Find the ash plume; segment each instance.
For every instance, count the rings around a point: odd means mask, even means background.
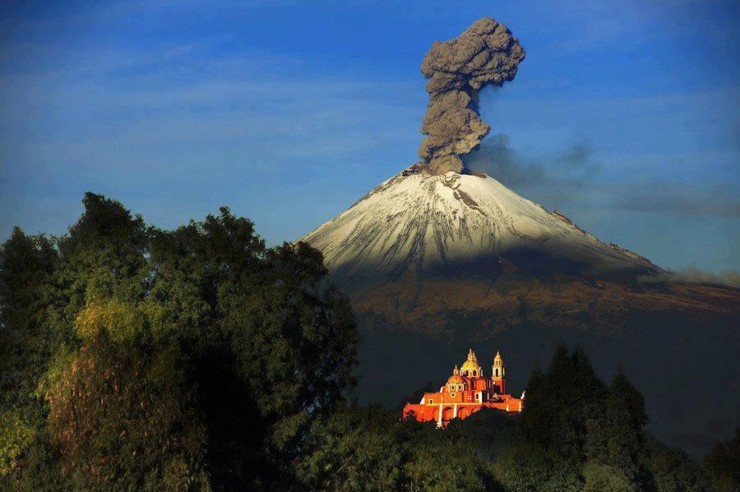
[[[491,18],[482,18],[474,23],[457,38],[443,42],[435,42],[426,55],[421,66],[421,71],[428,80],[426,87],[430,100],[423,120],[422,133],[426,135],[418,151],[424,165],[432,173],[441,174],[450,171],[461,172],[464,166],[460,157],[477,148],[482,140],[490,131],[491,127],[479,117],[479,90],[488,85],[500,86],[516,77],[518,64],[525,58],[524,49],[507,27]]]
[[[740,273],[733,270],[717,273],[702,270],[695,267],[689,267],[684,269],[676,271],[666,271],[653,275],[640,277],[639,280],[646,283],[676,282],[693,284],[722,286],[736,288],[740,288]]]

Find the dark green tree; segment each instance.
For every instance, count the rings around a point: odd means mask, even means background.
[[[150,301],[154,334],[160,338],[177,340],[190,360],[190,374],[199,389],[197,402],[209,428],[207,463],[214,482],[225,488],[262,487],[282,479],[281,488],[290,486],[292,461],[300,449],[312,420],[341,401],[354,382],[352,372],[356,363],[356,333],[349,304],[345,298],[327,283],[321,254],[304,244],[288,244],[269,250],[255,233],[251,221],[233,217],[226,208],[218,217],[209,216],[201,223],[194,222],[171,233],[160,232],[155,235],[151,257],[154,273]]]
[[[49,360],[58,338],[45,322],[46,315],[53,309],[54,299],[53,274],[59,263],[59,258],[52,239],[42,236],[28,236],[16,227],[10,237],[0,248],[0,479],[17,480],[23,463],[28,461],[28,456],[34,445],[44,441],[43,429],[46,410],[42,399],[38,397],[36,391],[39,379],[48,369]]]
[[[307,488],[315,490],[400,490],[404,484],[403,465],[408,459],[408,451],[401,438],[401,431],[397,416],[377,407],[359,408],[354,407],[341,410],[316,420],[312,426],[310,440],[306,443],[308,452],[300,461],[298,476]]]
[[[594,427],[593,422],[603,419],[607,390],[595,374],[589,360],[582,348],[576,347],[571,354],[564,345],[559,345],[556,350],[549,368],[544,375],[538,370],[534,371],[526,392],[526,400],[520,426],[525,443],[523,452],[542,457],[540,462],[545,463],[548,458],[549,467],[558,471],[552,476],[552,487],[570,487],[582,481],[582,469],[587,457],[589,429]],[[525,470],[524,475],[538,476]]]
[[[502,484],[506,490],[517,491],[543,491],[548,492],[580,490],[583,485],[577,474],[568,468],[568,463],[564,460],[554,451],[537,444],[524,442],[517,445],[501,455],[494,465],[495,476]]]
[[[300,463],[298,475],[304,487],[311,490],[408,490],[412,491],[485,490],[500,490],[491,466],[476,449],[475,445],[467,438],[468,432],[456,423],[443,430],[437,429],[433,423],[421,424],[413,420],[401,421],[397,413],[375,407],[364,408],[348,407],[317,420]]]
[[[583,492],[626,492],[643,490],[636,487],[633,480],[624,473],[621,469],[593,461],[588,461],[583,468],[584,483]]]
[[[122,302],[140,303],[145,297],[149,272],[146,255],[148,251],[150,231],[140,216],[134,216],[118,202],[89,192],[83,197],[84,214],[57,243],[61,258],[61,264],[54,276],[62,292],[62,300],[64,304],[63,319],[56,323],[55,329],[64,330],[72,336],[74,319],[88,303],[103,299],[115,298]]]
[[[704,458],[704,467],[709,478],[714,488],[720,492],[727,492],[740,490],[740,428],[737,428],[733,438],[726,441],[719,441],[715,443],[710,451]]]
[[[650,439],[647,444],[649,452],[648,465],[651,481],[647,490],[656,490],[660,492],[702,492],[712,490],[700,467],[690,459],[686,453],[679,449],[670,447],[654,439]]]

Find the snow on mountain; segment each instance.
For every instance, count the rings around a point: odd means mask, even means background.
[[[324,253],[326,266],[332,271],[348,275],[361,272],[380,276],[399,275],[412,267],[417,273],[431,271],[437,267],[474,264],[483,260],[501,262],[517,257],[517,266],[526,268],[530,258],[546,259],[549,264],[576,264],[591,272],[642,272],[659,270],[650,261],[618,246],[606,244],[576,226],[565,216],[557,212],[549,212],[539,205],[518,195],[491,177],[449,172],[441,176],[407,170],[382,183],[344,212],[301,238]]]

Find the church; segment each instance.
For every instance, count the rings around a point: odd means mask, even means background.
[[[483,369],[478,362],[475,352],[470,348],[467,358],[460,368],[455,366],[445,385],[440,388],[439,392],[431,393],[425,393],[420,402],[415,404],[411,403],[406,404],[403,410],[403,418],[414,418],[421,422],[436,421],[438,426],[443,426],[452,419],[457,418],[463,419],[484,408],[493,408],[509,412],[522,412],[524,400],[524,393],[520,399],[506,393],[506,373],[503,359],[498,351],[493,360],[490,377],[486,377]]]

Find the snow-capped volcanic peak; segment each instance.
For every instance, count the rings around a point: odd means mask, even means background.
[[[467,263],[480,259],[500,259],[521,251],[540,253],[548,257],[559,258],[586,266],[589,270],[608,271],[631,271],[654,270],[655,266],[647,260],[618,246],[605,244],[576,226],[562,214],[549,212],[539,205],[518,195],[491,177],[459,174],[452,172],[441,175],[403,172],[382,183],[346,211],[301,239],[322,251],[329,271],[371,271],[377,274],[400,273],[410,266],[423,270],[439,266]]]

